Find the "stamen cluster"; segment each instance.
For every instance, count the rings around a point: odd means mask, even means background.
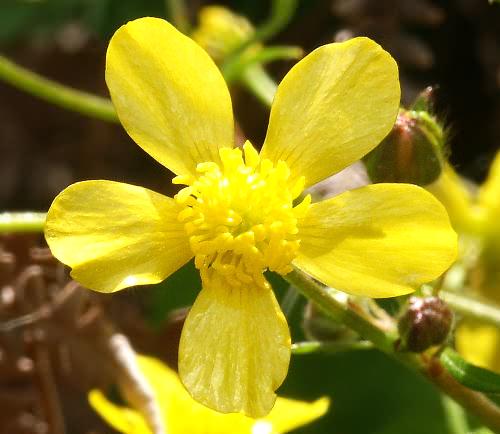
[[[235,286],[250,284],[266,285],[263,272],[267,269],[283,274],[291,272],[291,261],[295,258],[299,245],[297,222],[309,210],[310,200],[309,195],[296,206],[292,202],[302,193],[304,185],[303,177],[294,182],[290,182],[290,171],[285,162],[280,161],[275,165],[269,160],[261,158],[250,143],[246,143],[243,150],[224,148],[219,151],[221,163],[207,162],[198,164],[196,169],[198,177],[175,177],[174,183],[188,185],[175,196],[176,201],[184,207],[177,218],[184,223],[195,258],[195,265],[200,271],[204,283],[210,283],[215,272],[229,284]]]

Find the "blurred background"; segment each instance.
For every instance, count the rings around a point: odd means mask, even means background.
[[[460,173],[476,181],[483,180],[489,164],[500,143],[500,4],[491,4],[485,0],[301,0],[291,23],[270,42],[300,46],[307,52],[322,44],[362,34],[373,38],[395,57],[400,66],[404,105],[408,105],[427,85],[437,85],[434,100],[437,116],[445,122],[452,163]],[[60,433],[50,429],[62,415],[68,433],[112,433],[86,405],[86,390],[107,383],[105,363],[97,345],[92,340],[103,321],[126,333],[138,351],[147,352],[175,365],[177,343],[183,313],[174,310],[191,304],[200,286],[193,264],[189,264],[166,282],[154,287],[132,289],[113,296],[86,295],[39,326],[0,331],[0,433]],[[97,120],[50,105],[0,81],[0,210],[46,211],[55,195],[71,183],[87,179],[107,179],[141,185],[171,195],[171,174],[134,144],[119,125]],[[297,355],[292,358],[291,370],[279,394],[300,399],[313,399],[326,394],[332,398],[331,411],[323,419],[297,432],[314,433],[438,434],[447,432],[440,397],[428,383],[376,351],[362,351],[331,355]],[[0,54],[42,75],[72,87],[107,97],[104,79],[104,59],[108,39],[118,27],[129,20],[144,16],[168,17],[168,2],[155,0],[0,0]],[[5,321],[38,309],[55,289],[68,286],[65,270],[51,259],[38,236],[0,238],[0,318]],[[237,118],[242,134],[256,144],[263,143],[269,109],[237,84],[231,88]],[[256,26],[269,15],[269,0],[236,0],[216,2],[248,18]],[[302,324],[304,302],[297,300],[288,311],[294,341],[305,339]],[[186,0],[188,16],[195,27],[199,9],[215,2]],[[278,81],[294,63],[281,61],[266,69]],[[285,294],[286,285],[273,275],[280,299]]]

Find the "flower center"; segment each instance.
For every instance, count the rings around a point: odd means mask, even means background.
[[[184,207],[177,218],[184,223],[195,258],[195,265],[200,271],[203,281],[207,283],[212,279],[214,273],[224,277],[228,284],[238,286],[252,282],[261,285],[265,285],[263,274],[266,268],[284,275],[291,271],[291,262],[295,258],[299,245],[297,222],[309,209],[310,195],[294,207],[293,201],[303,192],[304,178],[291,183],[289,167],[281,160],[275,165],[269,160],[260,158],[256,151],[248,141],[242,149],[220,148],[221,166],[213,161],[197,164],[198,177],[180,176],[174,178],[174,183],[188,185],[175,196],[176,201]]]

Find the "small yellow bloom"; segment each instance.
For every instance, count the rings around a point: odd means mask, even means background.
[[[142,371],[152,387],[162,413],[164,425],[168,434],[275,434],[284,433],[311,422],[321,417],[327,412],[329,405],[329,398],[321,398],[311,403],[278,397],[275,406],[268,416],[262,419],[255,420],[240,414],[222,414],[212,410],[194,401],[185,390],[176,373],[156,359],[140,356],[139,363]],[[130,408],[117,406],[111,402],[97,389],[89,393],[89,400],[94,409],[115,429],[124,434],[147,434],[151,433],[144,418],[136,411]]]
[[[295,265],[329,286],[354,294],[375,297],[388,297],[409,293],[421,284],[439,276],[455,258],[456,239],[443,206],[430,194],[419,187],[401,184],[378,184],[352,191],[312,205],[308,196],[296,205],[303,189],[346,167],[370,151],[390,130],[398,113],[400,93],[397,65],[388,53],[366,37],[320,47],[296,64],[279,85],[270,114],[267,135],[260,155],[247,141],[243,150],[234,148],[234,127],[230,95],[220,72],[204,50],[165,21],[153,17],[132,21],[117,31],[109,44],[106,62],[106,79],[118,116],[130,136],[149,154],[177,175],[174,182],[186,185],[173,199],[137,186],[107,181],[90,181],[73,184],[56,197],[49,211],[45,232],[47,241],[57,259],[72,267],[72,276],[88,288],[108,293],[134,285],[159,283],[194,256],[204,286],[188,316],[182,334],[179,353],[179,375],[193,398],[220,412],[243,412],[256,418],[267,414],[274,405],[275,391],[286,377],[291,349],[289,328],[263,272],[268,269],[286,275]]]
[[[478,288],[473,288],[487,301],[500,307],[500,155],[499,151],[492,164],[486,181],[480,186],[477,196],[468,195],[469,214],[473,217],[472,223],[465,227],[456,226],[466,232],[468,228],[473,227],[473,234],[479,238],[481,247],[481,253],[476,271]],[[455,337],[457,350],[470,362],[477,365],[500,373],[500,330],[496,326],[482,323],[476,320],[464,319],[458,326]],[[453,216],[453,209],[449,212]]]

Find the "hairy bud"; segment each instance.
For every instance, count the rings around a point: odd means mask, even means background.
[[[444,150],[444,135],[443,128],[429,111],[430,104],[429,95],[430,90],[426,90],[419,96],[411,110],[401,109],[392,130],[379,146],[366,155],[364,160],[370,179],[374,182],[398,182],[411,183],[423,186],[430,184],[440,176],[445,161]]]
[[[414,297],[410,297],[405,313],[399,318],[398,327],[401,337],[401,349],[415,352],[421,352],[433,346],[442,344],[446,341],[452,325],[453,319],[453,313],[443,301],[437,297],[428,297],[424,298]]]

